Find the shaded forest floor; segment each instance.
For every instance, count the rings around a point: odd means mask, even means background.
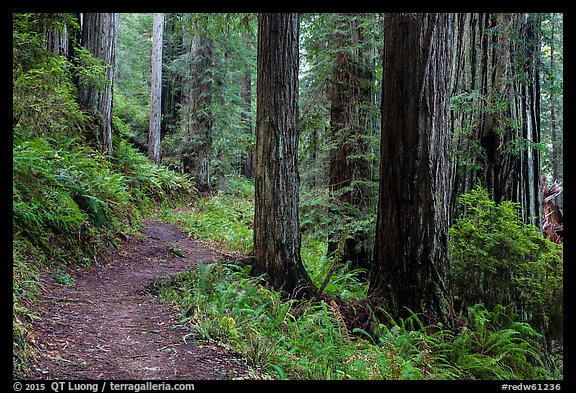
[[[196,266],[198,262],[210,263],[217,260],[217,253],[200,243],[193,241],[175,225],[149,220],[144,223],[143,237],[130,236],[121,248],[99,257],[99,266],[68,272],[75,285],[62,285],[52,275],[44,278],[40,318],[33,328],[39,358],[27,376],[31,379],[45,379],[168,380],[172,379],[193,380],[260,379],[259,375],[237,354],[215,344],[184,339],[190,329],[181,323],[177,310],[157,299],[154,295],[156,281]]]

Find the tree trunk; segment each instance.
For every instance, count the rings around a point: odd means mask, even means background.
[[[364,120],[367,116],[365,108],[369,106],[372,98],[371,89],[366,87],[371,85],[373,79],[371,74],[366,74],[367,62],[363,40],[363,33],[357,16],[348,14],[338,15],[335,24],[334,44],[336,52],[332,91],[330,95],[331,101],[330,121],[332,141],[335,147],[330,151],[330,164],[329,179],[332,196],[336,202],[334,215],[341,216],[342,226],[352,225],[351,232],[346,240],[342,257],[342,261],[351,261],[353,268],[369,268],[368,236],[365,230],[353,224],[365,218],[370,193],[367,184],[369,180],[369,165],[366,159],[367,146]],[[333,236],[328,243],[328,254],[333,255],[337,248],[343,228],[335,228]]]
[[[517,164],[520,168],[517,184],[512,186],[517,187],[519,196],[517,200],[521,202],[523,217],[523,221],[542,228],[541,216],[540,161],[540,151],[535,145],[541,143],[540,105],[540,60],[539,55],[541,39],[541,14],[520,14],[517,22],[520,39],[514,49],[515,56],[513,66],[513,73],[521,77],[515,79],[515,90],[522,94],[514,94],[517,108],[517,118],[522,120],[521,130],[514,132],[514,142],[527,145],[522,150]]]
[[[558,63],[557,55],[562,53],[562,45],[558,43],[558,38],[556,38],[556,30],[562,31],[561,16],[553,12],[550,16],[550,35],[547,41],[550,47],[549,72],[550,73],[548,85],[550,119],[550,131],[551,153],[550,157],[552,173],[552,179],[561,183],[563,179],[563,168],[562,163],[563,159],[562,152],[562,127],[561,123],[562,115],[562,94],[557,94],[557,90],[561,84],[557,80],[558,69],[562,70],[561,55]],[[561,193],[554,201],[558,208],[562,210],[563,204],[563,199]]]
[[[459,14],[456,53],[454,65],[455,75],[452,95],[459,101],[453,112],[454,159],[452,168],[453,204],[451,209],[455,213],[457,196],[470,190],[479,182],[488,189],[492,198],[497,202],[508,200],[521,202],[524,221],[539,225],[540,210],[539,173],[539,152],[533,145],[540,142],[539,99],[540,94],[538,60],[537,56],[540,38],[539,17],[527,14]]]
[[[162,115],[161,128],[161,139],[165,137],[169,132],[174,132],[179,122],[179,114],[178,108],[182,100],[181,88],[182,86],[181,73],[172,71],[171,73],[169,68],[163,71],[162,89],[161,110]],[[163,48],[162,52],[163,60],[163,64],[171,64],[177,58],[182,55],[183,42],[182,31],[177,28],[179,14],[167,13],[164,16]]]
[[[153,39],[151,61],[151,89],[150,112],[150,121],[148,139],[148,156],[154,163],[159,164],[161,159],[160,155],[161,139],[161,108],[162,86],[162,55],[163,29],[164,13],[154,13],[153,22]]]
[[[424,312],[442,320],[447,320],[450,308],[448,243],[449,195],[448,162],[449,136],[449,88],[453,25],[453,14],[419,14],[415,16],[398,14],[386,14],[384,22],[384,47],[380,183],[374,262],[368,294],[382,300],[394,317],[406,316],[405,307],[415,312]]]
[[[298,114],[299,21],[298,14],[258,14],[258,57],[256,147],[255,205],[254,230],[254,270],[255,274],[266,273],[273,288],[283,291],[294,297],[308,296],[312,294],[314,286],[302,263],[300,251],[301,239],[299,216],[299,193],[298,148],[299,137]]]
[[[46,45],[46,49],[57,54],[70,58],[68,27],[65,14],[59,13],[54,14],[50,13],[48,14],[44,14],[44,22],[46,26],[45,31]]]
[[[242,117],[246,131],[249,135],[253,135],[253,130],[251,116],[252,111],[251,106],[252,85],[249,73],[247,73],[240,78],[241,88],[241,98],[243,110]],[[254,178],[255,164],[254,149],[253,145],[249,145],[246,152],[246,157],[242,168],[244,176],[248,178]]]
[[[82,45],[95,57],[102,60],[105,70],[106,78],[101,89],[93,84],[86,84],[79,86],[79,103],[81,109],[89,111],[95,118],[98,124],[97,145],[106,153],[113,154],[112,139],[113,93],[118,26],[118,13],[84,13],[83,17],[82,30]]]
[[[182,159],[185,172],[190,174],[199,189],[208,189],[212,187],[210,176],[211,172],[212,131],[213,123],[212,106],[213,88],[212,49],[212,40],[196,21],[191,20],[194,25],[192,38],[189,32],[185,27],[183,42],[184,51],[188,51],[190,74],[184,77],[182,91],[182,102],[181,133],[186,139],[182,148]]]
[[[550,125],[551,131],[552,153],[552,176],[554,180],[560,179],[558,165],[559,160],[557,136],[558,132],[557,129],[555,95],[555,82],[554,73],[556,69],[555,60],[556,57],[555,52],[555,31],[556,23],[554,19],[552,21],[550,45],[550,69],[552,74],[549,91],[550,111]],[[553,13],[551,18],[555,17]]]

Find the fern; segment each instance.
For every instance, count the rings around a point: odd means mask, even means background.
[[[90,261],[94,259],[100,249],[114,245],[114,237],[119,232],[127,233],[136,229],[137,221],[133,219],[146,207],[147,201],[162,201],[163,195],[183,195],[194,190],[185,177],[157,167],[149,162],[145,156],[126,146],[118,152],[118,156],[113,159],[101,155],[83,143],[81,138],[69,138],[64,134],[56,134],[52,137],[34,137],[28,139],[18,132],[14,137],[13,156],[13,238],[35,252],[33,254],[14,249],[14,322],[23,333],[26,329],[21,325],[27,315],[25,303],[34,298],[39,286],[27,284],[28,271],[36,269],[59,269],[61,265]],[[154,183],[136,174],[153,172]],[[18,359],[28,359],[25,354],[17,354]],[[28,347],[22,344],[15,350],[20,351]],[[133,159],[130,163],[123,161]],[[65,276],[59,275],[64,281]]]

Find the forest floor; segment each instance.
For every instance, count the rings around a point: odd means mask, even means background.
[[[28,375],[29,379],[67,380],[71,379],[140,380],[199,380],[262,379],[240,355],[214,343],[184,339],[191,329],[182,322],[177,310],[156,298],[154,284],[157,280],[165,279],[178,272],[192,269],[200,261],[206,263],[218,261],[218,253],[201,243],[192,240],[174,225],[147,219],[142,237],[130,235],[123,246],[98,257],[98,266],[67,272],[74,281],[75,285],[62,285],[53,275],[44,277],[40,318],[33,327],[38,359]]]

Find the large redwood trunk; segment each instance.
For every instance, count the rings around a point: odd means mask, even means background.
[[[449,188],[448,169],[449,129],[449,89],[453,23],[453,14],[420,14],[416,15],[386,14],[385,19],[382,112],[380,194],[378,206],[377,226],[374,262],[368,294],[382,300],[394,317],[407,316],[405,308],[418,312],[426,312],[440,319],[447,320],[450,308],[448,241]]]
[[[299,189],[298,154],[299,131],[298,122],[298,74],[299,58],[298,45],[299,23],[297,14],[260,14],[258,18],[258,58],[255,198],[254,239],[254,270],[255,274],[266,273],[271,286],[295,297],[311,295],[314,287],[302,263],[300,252],[301,240],[299,213]]]

